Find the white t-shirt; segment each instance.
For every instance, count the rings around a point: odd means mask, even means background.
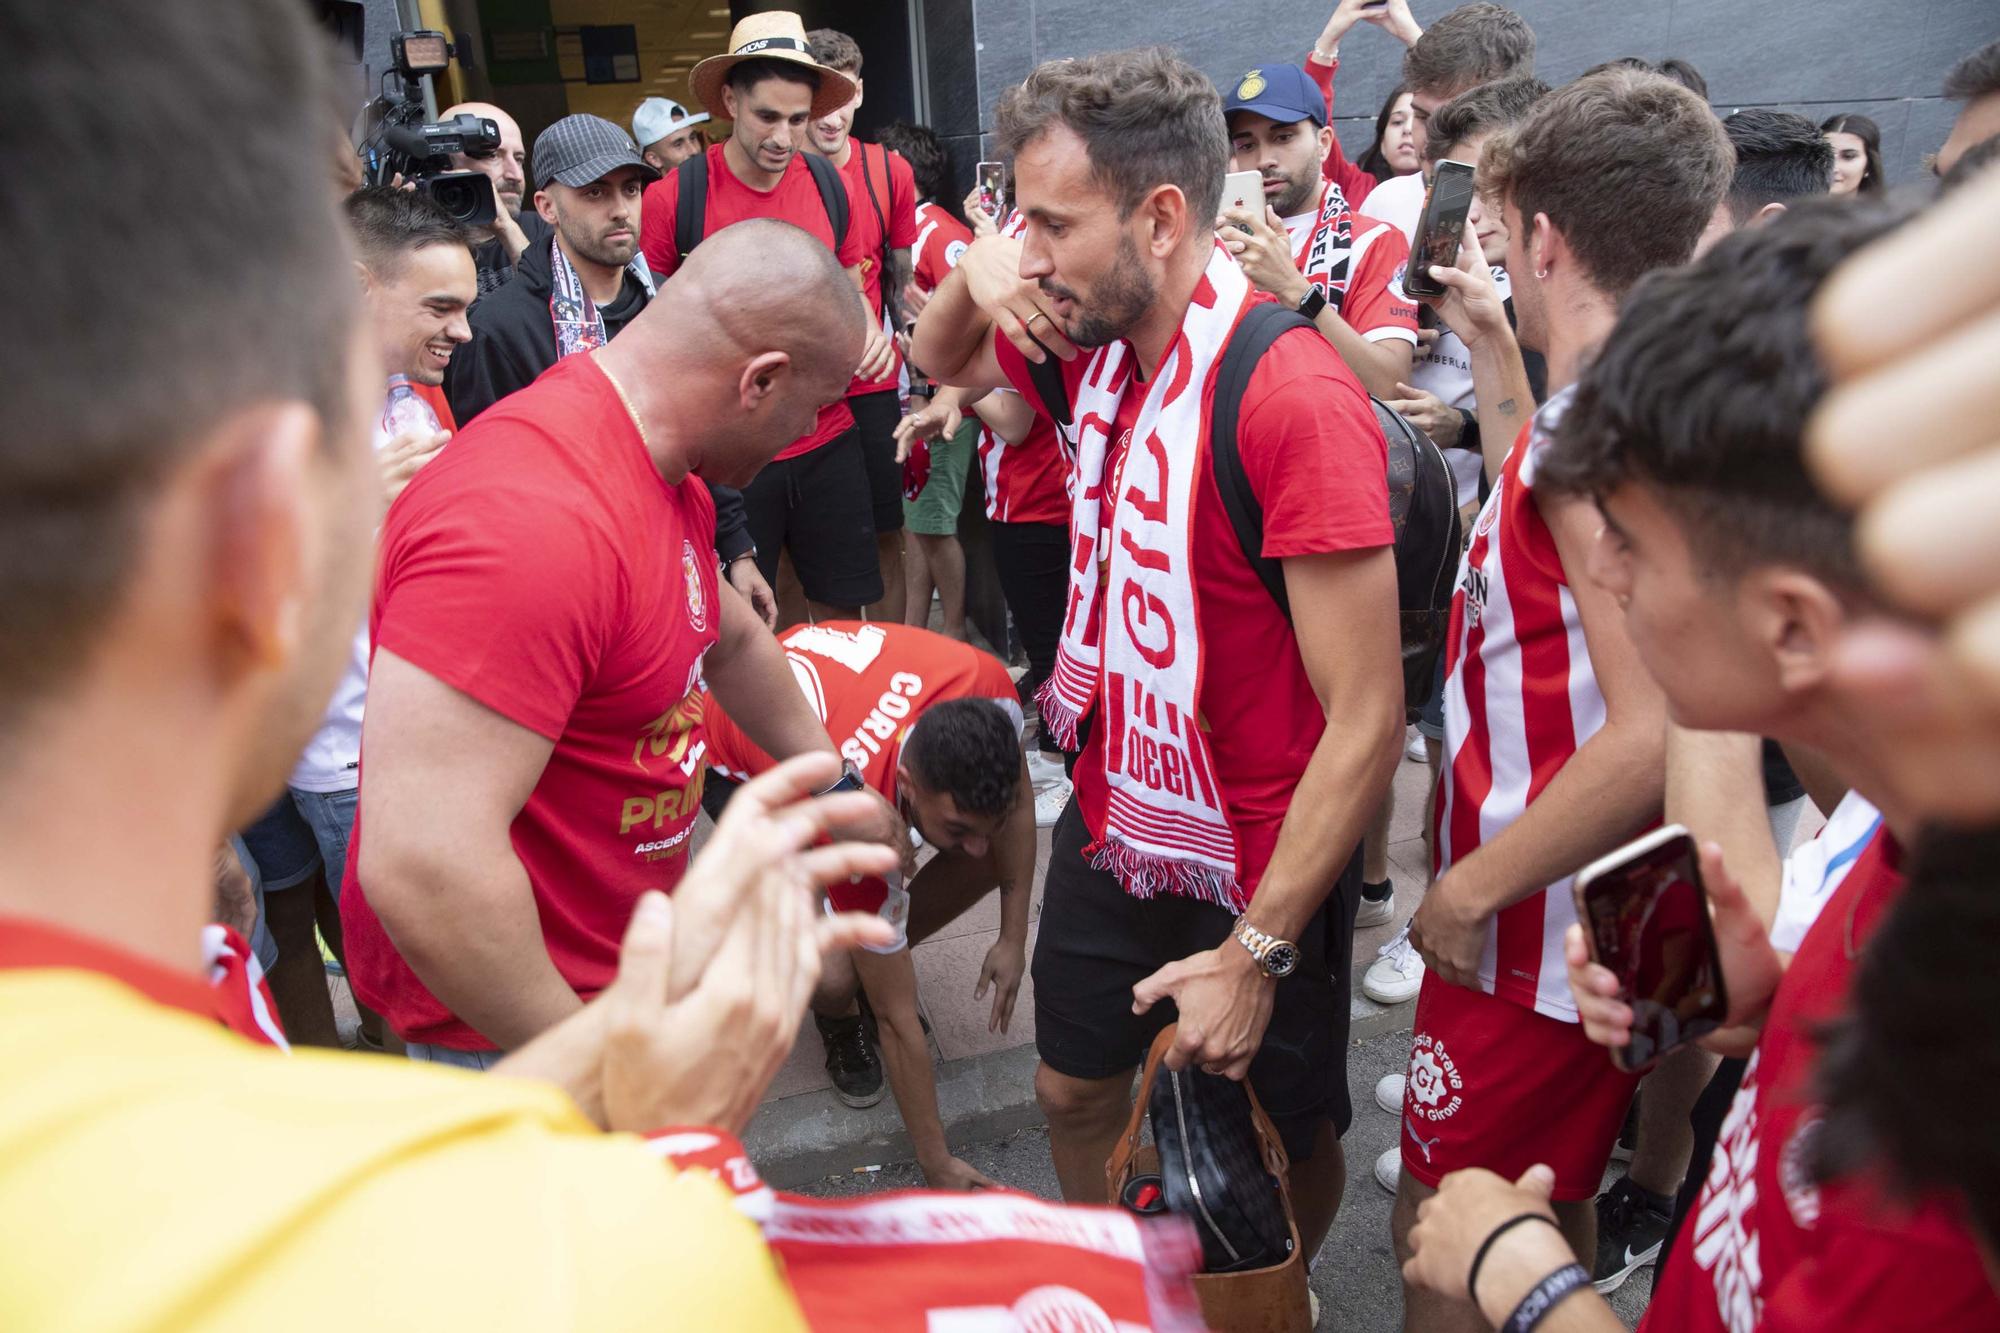
[[[1427,187],[1423,172],[1413,172],[1405,175],[1392,177],[1379,183],[1355,211],[1399,227],[1413,247]]]
[[[369,649],[369,638],[365,612],[351,644],[349,660],[325,712],[320,727],[305,748],[289,779],[289,787],[324,794],[355,789],[358,785],[358,768]],[[378,453],[402,428],[389,420],[388,399],[374,424],[373,444]],[[421,398],[406,398],[398,410],[406,415],[420,409],[434,431],[442,426]]]
[[[1833,810],[1821,832],[1784,861],[1780,900],[1769,938],[1774,948],[1794,954],[1820,912],[1875,835],[1882,821],[1879,811],[1858,794],[1850,791]]]

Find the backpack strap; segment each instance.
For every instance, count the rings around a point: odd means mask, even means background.
[[[708,193],[708,154],[703,150],[677,167],[679,182],[675,234],[675,241],[680,263],[685,263],[689,255],[705,236],[706,212]]]
[[[833,248],[837,256],[847,237],[849,222],[848,195],[838,169],[829,161],[817,154],[800,150],[813,176],[830,222],[834,238]]]
[[[886,214],[873,184],[868,155],[869,144],[856,140],[855,145],[860,154],[864,180],[864,189],[877,216],[882,242],[879,260],[880,282],[883,294],[883,310],[894,319],[895,303],[888,297],[888,285],[893,275],[892,248]],[[893,208],[893,181],[886,148],[880,148],[886,187],[891,191],[891,205]]]
[[[1210,439],[1213,474],[1222,503],[1245,556],[1288,622],[1292,616],[1280,562],[1262,555],[1264,514],[1243,465],[1238,436],[1239,418],[1243,396],[1260,359],[1278,337],[1294,328],[1314,328],[1314,323],[1295,311],[1274,303],[1257,302],[1248,309],[1226,345],[1218,372],[1212,410]]]

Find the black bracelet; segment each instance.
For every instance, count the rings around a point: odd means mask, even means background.
[[[1468,1273],[1467,1285],[1468,1295],[1474,1305],[1479,1305],[1476,1293],[1476,1281],[1484,1261],[1495,1242],[1508,1231],[1525,1222],[1540,1221],[1556,1226],[1554,1219],[1541,1212],[1527,1212],[1515,1216],[1496,1226],[1487,1236],[1476,1251]]]
[[[1579,1263],[1571,1262],[1542,1279],[1521,1301],[1501,1328],[1500,1333],[1530,1333],[1556,1305],[1577,1290],[1591,1283],[1591,1275]]]

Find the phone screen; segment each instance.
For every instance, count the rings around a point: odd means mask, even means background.
[[[1595,958],[1617,976],[1634,1014],[1631,1043],[1613,1056],[1624,1069],[1639,1069],[1665,1052],[1717,1029],[1727,1014],[1727,1002],[1692,837],[1681,831],[1648,847],[1643,839],[1634,853],[1590,875],[1579,891]]]
[[[1004,215],[1004,163],[983,160],[977,164],[977,177],[980,207],[998,223]]]
[[[1436,163],[1403,282],[1406,294],[1430,297],[1443,296],[1443,288],[1429,276],[1430,266],[1451,267],[1457,263],[1462,236],[1474,193],[1474,168],[1468,164],[1447,160]]]

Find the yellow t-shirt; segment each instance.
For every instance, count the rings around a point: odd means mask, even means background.
[[[763,1239],[712,1179],[672,1172],[630,1137],[597,1132],[558,1088],[367,1056],[266,1050],[195,1016],[151,1002],[120,982],[72,969],[0,970],[0,1330],[252,1329],[262,1333],[332,1330],[792,1330],[804,1325]]]

